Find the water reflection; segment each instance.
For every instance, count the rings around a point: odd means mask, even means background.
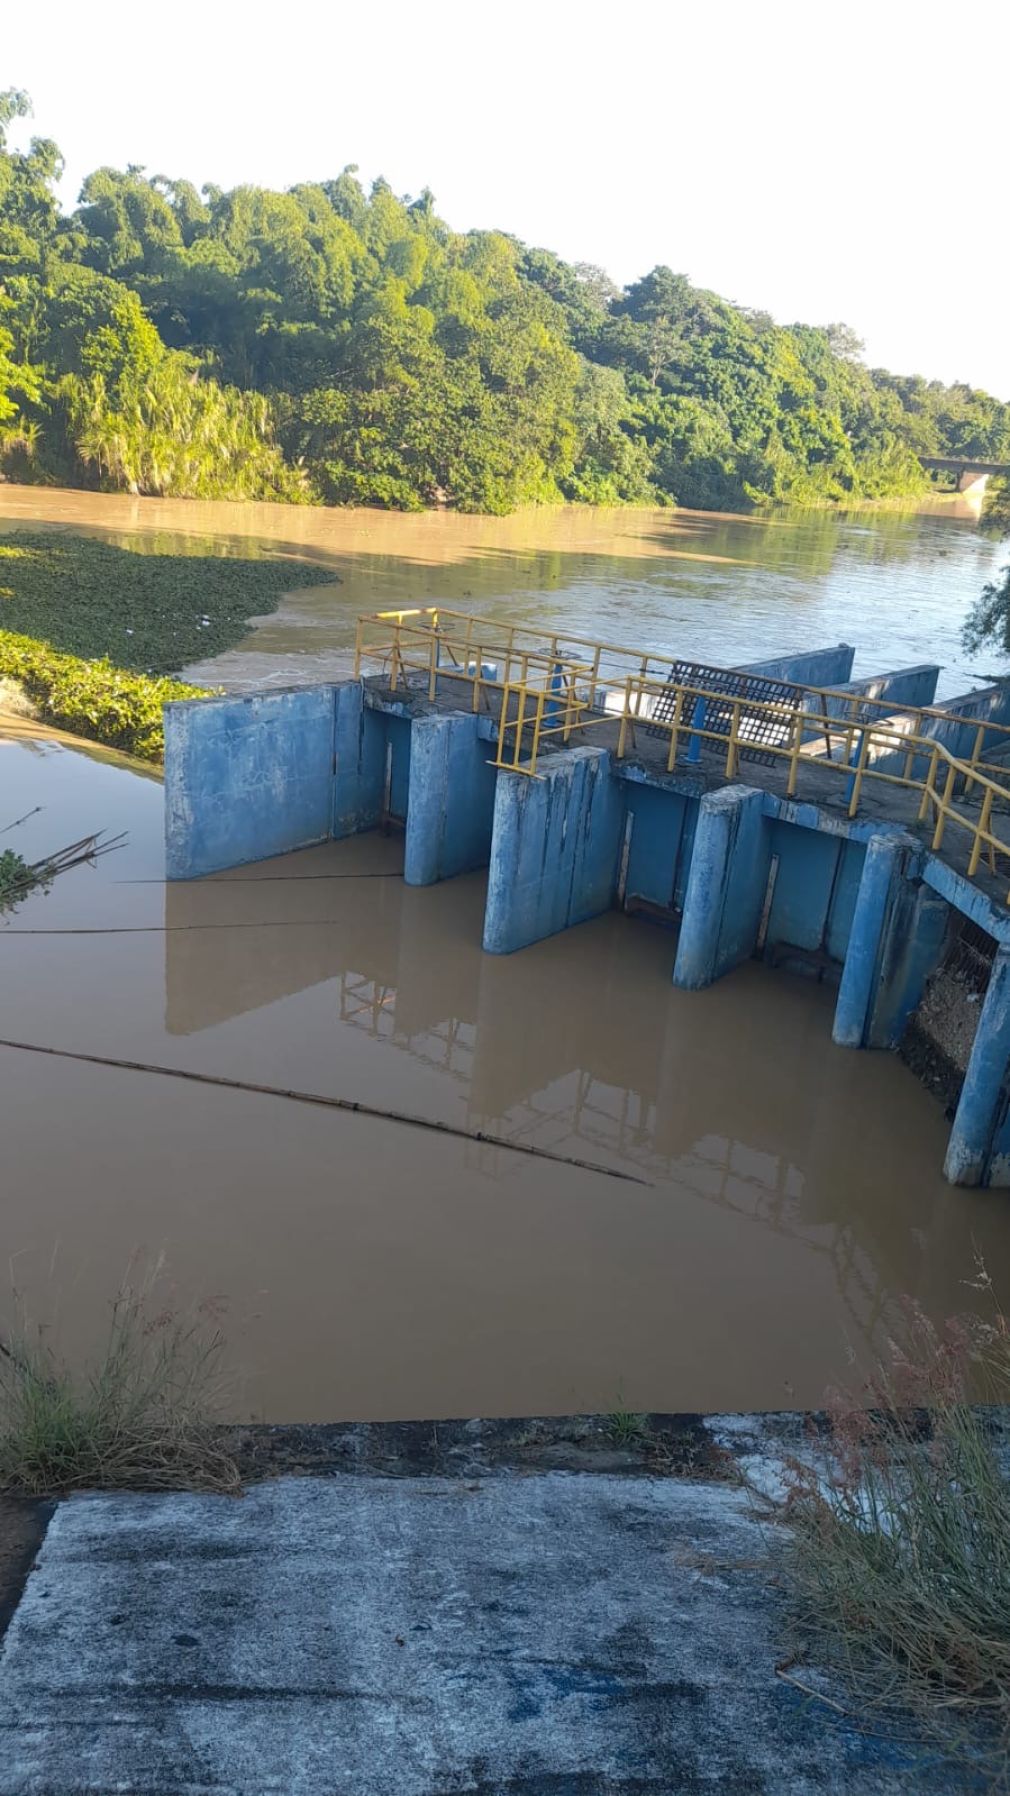
[[[397,879],[312,878],[333,851],[319,850],[285,863],[306,877],[281,881],[240,876],[167,890],[167,1014],[172,1031],[199,1032],[262,1006],[276,1006],[285,997],[319,987],[311,1011],[292,1012],[286,1027],[301,1030],[302,1068],[340,1065],[341,1092],[376,1103],[384,1090],[470,1131],[502,1135],[573,1157],[635,1170],[667,1188],[674,1203],[688,1193],[778,1237],[801,1242],[829,1271],[855,1341],[878,1333],[898,1294],[913,1293],[929,1306],[964,1304],[957,1280],[971,1268],[970,1223],[939,1175],[946,1126],[932,1101],[899,1064],[887,1057],[847,1054],[831,1044],[832,993],[752,964],[704,994],[682,994],[670,986],[675,941],[666,931],[612,914],[510,958],[489,957],[479,950],[484,881],[476,876],[419,892]],[[239,914],[262,923],[223,938],[186,927],[238,902]],[[468,1166],[507,1179],[509,1155],[479,1143],[467,1155]],[[932,1230],[951,1231],[960,1256],[954,1265],[928,1252]],[[264,927],[289,904],[309,922],[294,930]],[[349,1042],[356,1035],[382,1049],[367,1065]],[[343,844],[337,852],[345,875],[360,844]],[[390,1054],[414,1070],[393,1075]]]
[[[875,1333],[879,1343],[904,1292],[937,1318],[979,1299],[962,1285],[978,1244],[998,1286],[1010,1276],[1004,1193],[952,1192],[939,1178],[946,1127],[932,1100],[893,1058],[833,1049],[829,991],[752,964],[701,995],[672,990],[673,936],[613,913],[505,960],[482,955],[483,878],[473,876],[416,892],[401,883],[402,843],[377,833],[188,886],[163,886],[159,786],[51,742],[42,755],[0,740],[0,792],[5,820],[42,806],[17,832],[18,847],[33,858],[88,827],[129,828],[125,849],[29,898],[0,933],[2,1036],[444,1120],[462,1134],[444,1135],[249,1093],[0,1049],[0,1138],[5,1146],[0,1251],[37,1316],[53,1310],[82,1351],[101,1328],[108,1299],[135,1249],[165,1250],[183,1293],[227,1295],[237,1360],[249,1372],[249,1406],[276,1420],[519,1413],[608,1408],[721,1408],[816,1404]],[[473,1139],[481,1131],[635,1173],[633,1184]]]

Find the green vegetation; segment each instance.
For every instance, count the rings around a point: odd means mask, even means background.
[[[841,1677],[854,1711],[864,1719],[915,1715],[945,1744],[977,1758],[982,1728],[999,1769],[1010,1767],[1010,1491],[1001,1462],[1002,1440],[992,1431],[996,1412],[972,1406],[972,1393],[1002,1407],[1010,1400],[1010,1332],[1001,1312],[992,1323],[958,1318],[939,1334],[918,1309],[910,1305],[907,1329],[892,1363],[857,1398],[836,1405],[827,1464],[796,1464],[783,1517],[791,1526],[792,1544],[786,1560],[787,1586],[797,1634],[798,1658],[829,1666]]]
[[[84,658],[108,656],[118,667],[149,673],[172,673],[193,662],[218,655],[246,637],[250,618],[272,612],[282,592],[299,586],[334,580],[333,573],[299,562],[255,558],[247,552],[236,556],[184,555],[162,552],[157,537],[139,539],[136,547],[126,548],[86,537],[59,533],[29,533],[18,530],[0,538],[0,628],[45,640],[55,648]]]
[[[164,749],[162,705],[173,700],[206,696],[204,689],[168,679],[137,675],[115,667],[106,659],[89,662],[51,650],[46,644],[0,630],[0,676],[14,680],[51,724],[149,761],[161,761]]]
[[[35,863],[30,863],[14,851],[7,849],[0,852],[0,915],[11,910],[34,891],[48,889],[59,874],[83,864],[93,865],[97,859],[117,849],[124,839],[122,834],[111,839],[100,835],[91,835],[69,845]],[[4,827],[4,833],[26,821],[26,817]]]
[[[609,1413],[607,1420],[607,1427],[611,1438],[615,1444],[623,1448],[635,1448],[647,1445],[650,1438],[649,1418],[646,1414],[630,1411],[622,1406]]]
[[[215,656],[244,638],[250,618],[273,610],[282,591],[304,584],[333,579],[332,573],[298,563],[241,556],[161,554],[157,538],[141,539],[137,548],[125,548],[78,535],[16,532],[0,541],[0,626],[0,679],[13,680],[49,723],[152,762],[162,759],[162,703],[202,695],[202,689],[161,676],[197,659]]]
[[[159,1300],[157,1268],[136,1286],[124,1285],[113,1304],[107,1337],[95,1365],[76,1374],[54,1354],[42,1331],[21,1324],[0,1350],[0,1489],[30,1496],[57,1495],[73,1489],[190,1489],[238,1491],[240,1474],[214,1418],[221,1395],[222,1336],[211,1314],[178,1315]]]
[[[985,586],[967,619],[962,632],[964,646],[969,653],[975,654],[984,647],[991,646],[1010,656],[1010,564],[1004,566],[996,579]],[[992,528],[1010,538],[1010,482],[995,481],[986,505],[985,520]]]
[[[0,853],[0,915],[11,908],[32,889],[43,882],[35,869],[13,850],[7,849]]]
[[[594,503],[669,502],[712,508],[914,495],[928,485],[917,454],[1010,455],[1010,407],[977,390],[867,369],[847,327],[777,326],[767,314],[735,306],[662,266],[620,291],[600,269],[561,260],[492,229],[456,234],[436,214],[431,193],[399,199],[381,179],[365,194],[351,166],[332,179],[279,193],[247,186],[230,191],[105,167],[88,176],[72,216],[60,215],[53,190],[62,165],[56,144],[35,137],[22,152],[9,147],[7,128],[29,113],[26,95],[0,94],[0,450],[9,476],[155,494],[317,500],[415,509],[440,504],[489,513],[565,499]]]
[[[53,725],[103,743],[144,760],[160,761],[164,751],[162,705],[173,700],[204,696],[204,689],[172,680],[128,673],[104,659],[90,662],[56,652],[28,638],[0,630],[0,675],[12,679]]]

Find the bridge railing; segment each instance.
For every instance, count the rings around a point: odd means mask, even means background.
[[[967,873],[974,878],[984,855],[991,873],[1010,860],[1010,774],[985,762],[984,749],[993,738],[1010,740],[1010,728],[930,707],[910,708],[852,693],[840,709],[837,691],[774,681],[775,697],[756,696],[756,682],[711,668],[709,681],[676,677],[681,664],[666,656],[496,621],[438,608],[371,615],[358,620],[356,674],[375,661],[390,690],[422,691],[432,702],[457,688],[475,712],[485,711],[497,720],[495,765],[526,777],[538,777],[543,749],[595,738],[619,759],[642,754],[642,732],[661,745],[660,761],[668,772],[715,755],[725,779],[737,779],[744,760],[758,760],[785,772],[785,796],[796,797],[804,769],[842,782],[840,795],[850,817],[856,817],[869,792],[888,786],[919,794],[917,821],[932,824],[932,848],[942,849],[948,827],[967,836]],[[972,751],[957,756],[928,729],[936,718],[972,729]],[[998,817],[1008,818],[1006,841],[993,826]]]

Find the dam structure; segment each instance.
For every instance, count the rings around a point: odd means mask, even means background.
[[[951,1005],[960,1011],[949,1065],[939,1028],[952,1123],[944,1170],[952,1184],[1010,1186],[1010,686],[995,684],[935,705],[938,666],[926,663],[852,680],[854,649],[846,644],[782,654],[730,669],[434,608],[360,618],[353,676],[343,681],[177,702],[165,707],[167,877],[185,881],[375,828],[403,828],[405,881],[420,886],[487,869],[483,949],[506,955],[613,908],[670,927],[673,984],[698,992],[753,957],[836,985],[833,1038],[844,1049],[899,1049]]]

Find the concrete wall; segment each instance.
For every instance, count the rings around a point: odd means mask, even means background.
[[[418,716],[412,720],[409,765],[409,805],[406,812],[405,879],[409,885],[426,885],[489,864],[497,771],[491,760],[491,746],[479,735],[479,718],[471,713]]]
[[[941,668],[935,664],[921,664],[861,679],[832,684],[832,689],[825,703],[828,716],[848,717],[850,709],[848,699],[861,696],[892,702],[896,710],[906,706],[918,708],[932,705]]]
[[[624,780],[626,857],[622,869],[620,898],[626,908],[633,909],[637,901],[671,911],[682,907],[699,801],[675,791]]]
[[[609,754],[597,748],[580,747],[543,758],[538,778],[501,771],[497,778],[483,945],[490,953],[508,953],[601,913],[611,906],[616,888],[623,813],[619,781],[611,777]]]
[[[844,960],[866,848],[861,842],[801,827],[776,819],[770,827],[773,880],[772,899],[768,914],[765,947],[768,952],[791,946],[811,954],[822,951],[839,964]]]
[[[335,704],[333,686],[314,687],[175,703],[165,706],[166,871],[168,879],[186,879],[266,858],[326,839],[331,830]]]
[[[363,689],[359,682],[348,682],[334,688],[335,715],[334,724],[333,792],[331,835],[337,839],[377,826],[383,813],[386,748],[385,719],[363,704]]]
[[[821,687],[833,686],[850,678],[855,651],[851,645],[839,644],[816,650],[799,651],[743,665],[736,671],[748,672],[785,681]]]

